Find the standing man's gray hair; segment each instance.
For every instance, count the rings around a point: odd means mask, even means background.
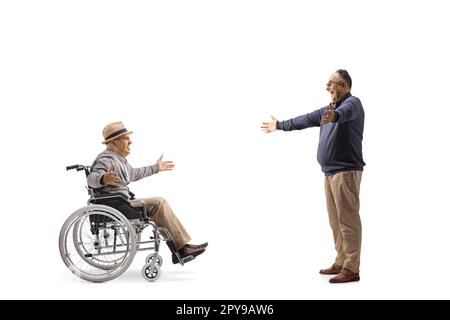
[[[339,74],[339,77],[347,83],[349,88],[351,89],[352,85],[352,80],[347,70],[341,69],[339,69],[335,72]]]

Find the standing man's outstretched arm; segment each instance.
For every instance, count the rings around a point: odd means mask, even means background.
[[[271,122],[262,122],[261,128],[264,132],[269,133],[278,130],[288,131],[295,130],[299,130],[311,127],[318,127],[321,125],[322,117],[325,112],[326,106],[325,108],[319,109],[307,114],[303,115],[287,120],[283,121],[279,121],[273,116],[271,116],[272,120]]]

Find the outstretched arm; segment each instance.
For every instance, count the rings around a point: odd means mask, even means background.
[[[335,110],[335,115],[333,120],[331,121],[336,122],[344,122],[349,121],[353,119],[360,113],[362,109],[361,103],[358,98],[352,97],[350,98],[345,100],[340,107]]]
[[[163,160],[163,156],[162,154],[155,164],[150,166],[139,168],[133,168],[128,164],[131,175],[130,180],[132,181],[136,181],[149,176],[157,173],[161,171],[166,171],[173,170],[174,166],[173,162],[171,161],[165,161]]]
[[[96,160],[92,168],[92,171],[87,178],[88,185],[94,189],[103,187],[104,185],[117,186],[120,181],[115,171],[112,159],[108,158],[101,158]]]
[[[103,185],[110,185],[115,187],[119,186],[120,179],[119,179],[114,170],[114,168],[112,165],[105,174],[101,177],[100,182]]]
[[[261,127],[264,131],[268,133],[277,130],[289,131],[294,130],[299,130],[311,127],[320,126],[321,122],[321,111],[320,109],[304,115],[303,115],[287,120],[283,121],[279,121],[274,117],[272,115],[272,122],[263,122]]]

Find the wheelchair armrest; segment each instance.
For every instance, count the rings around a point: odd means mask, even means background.
[[[145,213],[147,213],[147,210],[146,205],[144,200],[140,199],[135,201],[139,201],[142,205],[143,211]]]
[[[92,204],[102,204],[116,209],[122,213],[129,219],[144,219],[146,216],[145,206],[143,207],[133,207],[128,199],[125,195],[117,194],[106,194],[104,195],[98,195],[93,197],[88,201]]]
[[[128,198],[125,195],[118,193],[114,194],[106,194],[94,195],[89,201],[90,203],[94,203],[98,201],[95,200],[99,200],[102,202],[103,202],[108,199],[116,199],[120,201],[123,200],[127,202],[129,202]]]

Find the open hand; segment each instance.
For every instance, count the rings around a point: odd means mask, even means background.
[[[173,170],[174,166],[174,165],[172,161],[163,161],[163,156],[162,153],[160,157],[157,161],[157,164],[159,168],[159,171],[166,171]]]
[[[106,185],[110,185],[116,187],[117,187],[120,180],[114,171],[114,170],[113,166],[111,166],[106,173],[102,176],[101,181],[102,184]]]
[[[272,120],[271,122],[264,122],[262,123],[261,128],[264,132],[269,133],[277,130],[276,125],[278,121],[274,116],[271,116]]]
[[[321,120],[321,124],[327,124],[331,122],[334,118],[335,113],[334,109],[335,103],[333,102],[331,102],[328,107],[326,113],[322,118]]]

